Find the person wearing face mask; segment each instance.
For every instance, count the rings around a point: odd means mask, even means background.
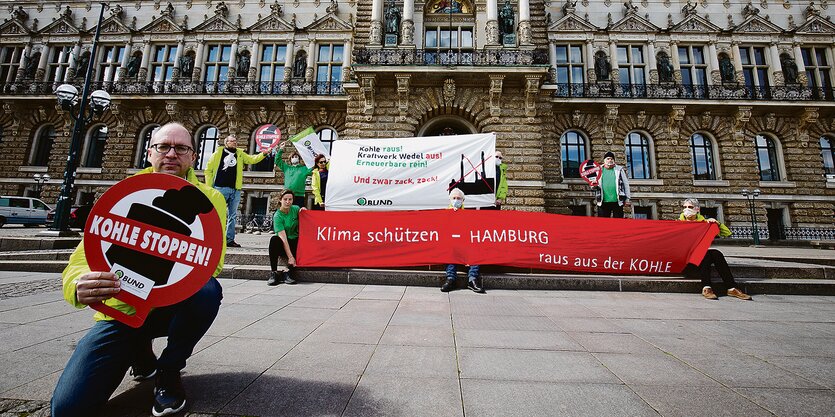
[[[501,151],[496,151],[495,155],[496,175],[494,184],[495,196],[495,201],[494,206],[481,208],[488,210],[501,210],[501,207],[507,197],[508,187],[506,177],[507,166],[503,161],[503,155]]]
[[[486,293],[482,286],[481,279],[479,273],[479,265],[469,265],[468,276],[468,282],[467,287],[477,293]],[[450,193],[450,204],[448,209],[458,212],[462,212],[464,208],[463,204],[465,197],[464,193],[458,188],[453,188]],[[453,264],[448,264],[446,268],[446,279],[441,288],[441,292],[449,292],[455,288],[457,273],[456,271],[457,265]]]
[[[709,249],[699,265],[688,264],[684,271],[685,275],[691,279],[700,279],[703,285],[702,294],[706,299],[714,300],[718,299],[711,286],[711,273],[710,269],[711,265],[715,265],[718,273],[722,279],[727,289],[727,295],[735,297],[743,300],[751,300],[752,298],[738,289],[724,256],[721,252],[715,249]],[[700,207],[698,200],[694,198],[687,198],[682,203],[682,212],[677,220],[681,221],[702,222],[716,223],[719,227],[718,237],[726,237],[731,235],[731,231],[724,225],[712,218],[706,218],[699,213]]]
[[[604,156],[604,162],[601,172],[600,187],[595,193],[595,202],[598,207],[598,217],[605,217],[624,218],[623,206],[629,206],[631,195],[627,176],[622,166],[616,165],[613,152],[609,151]]]
[[[305,194],[306,187],[305,184],[307,176],[310,176],[315,167],[308,168],[304,165],[300,163],[301,159],[296,151],[292,152],[290,156],[290,164],[288,164],[282,159],[283,147],[289,146],[293,146],[289,141],[285,141],[281,149],[280,147],[275,157],[275,163],[283,173],[284,177],[284,184],[286,189],[292,191],[294,196],[293,200],[293,204],[302,207],[306,207]]]
[[[241,247],[235,240],[235,227],[237,220],[237,213],[240,202],[242,185],[243,169],[243,164],[255,164],[262,161],[270,151],[264,151],[255,155],[249,155],[237,147],[237,138],[233,135],[228,135],[224,142],[224,146],[217,149],[210,158],[205,169],[205,184],[219,191],[225,198],[227,206],[227,219],[226,238],[228,247]]]

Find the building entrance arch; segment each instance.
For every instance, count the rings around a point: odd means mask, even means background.
[[[418,131],[417,137],[456,135],[471,134],[477,133],[476,127],[471,123],[465,119],[459,116],[449,115],[442,115],[433,118],[424,123]]]

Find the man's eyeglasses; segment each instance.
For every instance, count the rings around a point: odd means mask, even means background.
[[[174,146],[166,144],[157,144],[150,146],[150,147],[160,154],[166,154],[173,148],[177,155],[185,155],[194,150],[191,147],[183,145],[178,145]]]

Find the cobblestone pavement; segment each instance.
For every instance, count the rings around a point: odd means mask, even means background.
[[[748,302],[726,297],[711,302],[696,294],[489,290],[485,296],[462,290],[444,294],[438,288],[307,283],[269,288],[263,281],[221,280],[225,292],[220,314],[191,357],[183,375],[192,416],[528,416],[551,415],[586,416],[770,416],[825,416],[835,411],[835,297],[760,295]],[[76,344],[92,324],[91,311],[75,309],[63,301],[58,290],[0,299],[0,416],[48,415],[47,404],[57,379]],[[125,379],[107,406],[106,416],[148,416],[152,399],[153,383],[138,383]],[[22,283],[58,280],[58,274],[35,274],[14,278]],[[157,354],[164,348],[165,339],[154,341]],[[13,277],[0,275],[0,284]]]

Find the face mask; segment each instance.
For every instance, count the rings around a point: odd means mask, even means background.
[[[451,203],[454,208],[459,209],[463,206],[463,201],[461,200],[451,200]]]
[[[698,213],[697,212],[695,209],[689,208],[684,208],[683,211],[684,216],[688,218],[693,216]]]
[[[292,157],[290,160],[292,164],[295,164],[299,163],[299,158],[297,157]]]
[[[496,159],[495,161],[495,165],[498,166],[500,166],[501,165],[503,161],[500,159]]]

